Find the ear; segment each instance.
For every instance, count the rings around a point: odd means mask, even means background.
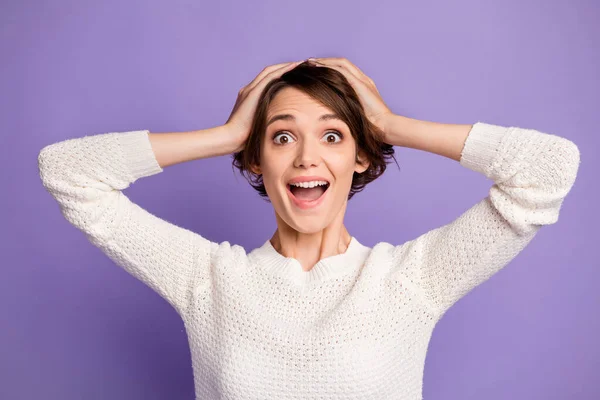
[[[249,167],[250,171],[257,175],[261,175],[262,173],[262,171],[259,165],[254,165],[254,164]]]
[[[357,156],[359,161],[357,162],[356,163],[354,171],[358,173],[362,173],[365,171],[369,168],[370,164],[365,154],[362,150],[359,150],[358,154]]]

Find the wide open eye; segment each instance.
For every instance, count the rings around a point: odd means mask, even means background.
[[[292,142],[289,138],[293,137],[287,132],[283,131],[279,131],[273,136],[273,140],[275,144],[279,145],[283,145]],[[335,130],[330,130],[325,133],[324,137],[326,142],[328,143],[335,144],[340,142],[343,138],[343,134]],[[333,136],[336,135],[339,137],[339,140],[333,142],[328,140],[329,136]],[[282,138],[284,137],[288,137],[286,140],[282,141],[277,141],[278,138]]]
[[[291,135],[289,133],[285,132],[278,132],[273,138],[275,144],[280,145],[286,144],[290,142]],[[277,142],[277,138],[283,137],[287,137],[285,136],[290,137],[283,142],[284,143]]]
[[[331,143],[338,143],[342,140],[343,136],[340,132],[333,130],[335,131],[329,131],[323,136],[326,138],[326,142]],[[336,135],[341,139],[338,141],[331,142],[327,139],[329,136],[333,136]]]

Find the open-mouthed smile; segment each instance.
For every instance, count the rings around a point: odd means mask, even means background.
[[[286,190],[294,205],[301,209],[310,209],[318,206],[322,203],[328,192],[330,185],[329,181],[323,178],[313,179],[307,182],[305,178],[291,180],[286,186]]]

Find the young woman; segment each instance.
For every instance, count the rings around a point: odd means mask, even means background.
[[[530,129],[485,124],[456,125],[419,121],[392,113],[383,102],[372,80],[346,59],[334,58],[274,65],[264,69],[249,85],[241,89],[229,120],[223,126],[185,133],[151,133],[147,130],[106,133],[66,140],[46,146],[39,154],[39,168],[43,184],[59,204],[63,215],[118,265],[153,289],[174,307],[185,323],[192,354],[197,399],[421,399],[423,371],[429,340],[437,320],[460,298],[504,267],[530,242],[542,226],[556,223],[562,203],[574,183],[580,160],[578,146],[564,138]],[[388,159],[393,156],[393,146],[411,147],[448,157],[494,181],[488,195],[450,223],[402,244],[377,243],[372,249],[361,244],[342,224],[349,198],[383,173]],[[156,217],[130,201],[122,191],[138,179],[161,173],[164,168],[177,163],[233,153],[233,164],[248,178],[252,186],[274,206],[278,230],[261,246],[248,254],[242,246],[216,242]]]

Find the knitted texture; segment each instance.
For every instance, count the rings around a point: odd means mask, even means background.
[[[304,271],[299,261],[279,254],[268,241],[248,254],[243,247],[225,242],[218,243],[155,216],[130,201],[122,191],[138,179],[163,172],[153,153],[147,130],[106,133],[65,140],[44,147],[37,157],[42,184],[58,203],[63,216],[118,265],[162,296],[183,318],[191,350],[196,396],[198,400],[217,399],[400,399],[409,400],[422,399],[422,383],[427,347],[436,323],[455,302],[503,268],[531,241],[542,226],[556,223],[562,203],[574,183],[581,158],[576,144],[564,138],[530,129],[504,127],[478,122],[472,128],[463,147],[460,164],[493,180],[489,194],[450,223],[402,244],[378,243],[370,249],[353,237],[346,252],[320,260],[310,271]]]

